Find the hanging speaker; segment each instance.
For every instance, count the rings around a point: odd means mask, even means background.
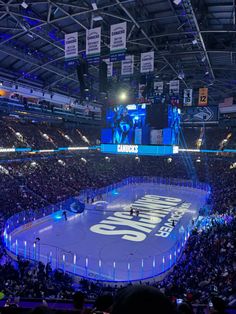
[[[152,127],[159,129],[167,128],[168,126],[168,106],[165,104],[163,104],[160,102],[156,103],[153,103],[147,106],[146,113],[146,118],[147,124],[148,124]]]
[[[84,83],[83,67],[84,66],[79,65],[78,64],[77,71],[77,75],[79,83],[83,85]]]
[[[84,60],[82,60],[81,63],[80,63],[83,70],[83,76],[87,76],[88,74],[88,63]]]
[[[99,70],[99,91],[102,93],[106,93],[107,91],[107,63],[103,61],[100,63]]]
[[[153,93],[153,80],[151,80],[150,77],[147,81],[146,88],[147,86],[146,90],[147,88],[147,97],[150,97]]]
[[[143,75],[140,77],[140,81],[139,79],[140,84],[141,84],[145,85],[147,82],[146,75]]]
[[[86,85],[85,81],[85,77],[88,73],[88,69],[87,62],[83,60],[81,60],[80,63],[77,68],[77,75],[80,86],[81,96],[82,100],[84,97]]]

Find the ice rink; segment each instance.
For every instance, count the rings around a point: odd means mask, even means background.
[[[12,251],[16,250],[25,257],[40,260],[44,262],[51,262],[53,267],[59,267],[67,271],[89,278],[110,281],[127,281],[145,279],[159,274],[171,267],[176,261],[188,236],[188,232],[192,227],[193,220],[197,219],[199,209],[205,204],[207,192],[189,187],[147,183],[141,183],[121,187],[108,193],[104,199],[87,205],[85,211],[81,214],[75,214],[68,212],[68,220],[65,221],[62,211],[58,211],[25,227],[16,229],[11,235]],[[132,206],[134,215],[129,214]]]

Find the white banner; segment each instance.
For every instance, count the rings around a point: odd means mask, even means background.
[[[97,27],[97,28],[86,30],[86,57],[95,57],[100,55],[101,49],[101,27]]]
[[[171,94],[178,95],[179,93],[179,80],[172,80],[174,81],[170,81],[169,84],[169,93]]]
[[[140,72],[143,73],[153,72],[154,70],[154,51],[150,51],[152,52],[142,53],[141,54],[141,61]]]
[[[77,58],[78,56],[78,34],[77,32],[73,32],[75,33],[65,34],[65,58],[69,59],[73,58]]]
[[[164,84],[163,82],[154,82],[154,93],[159,94],[159,95],[163,94]]]
[[[184,106],[192,106],[192,98],[193,90],[191,89],[184,89],[184,98],[183,102]]]
[[[116,52],[126,50],[126,36],[127,26],[127,22],[124,22],[122,23],[111,25],[110,32],[110,52]]]
[[[144,98],[143,95],[144,92],[146,87],[146,84],[139,84],[139,89],[138,98],[140,99]]]
[[[106,59],[103,61],[107,63],[107,77],[112,77],[113,71],[113,63],[109,60],[111,59]]]
[[[125,60],[122,60],[121,69],[121,75],[131,75],[133,74],[134,66],[134,56],[132,55],[127,55],[125,58]]]

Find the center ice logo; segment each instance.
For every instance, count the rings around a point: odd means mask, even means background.
[[[89,231],[104,235],[119,235],[123,240],[138,242],[144,241],[149,233],[150,233],[162,222],[165,217],[170,216],[167,220],[159,229],[155,234],[155,236],[167,238],[174,228],[172,224],[173,220],[176,222],[181,219],[184,214],[192,204],[188,203],[183,203],[181,199],[169,197],[153,195],[147,195],[134,202],[131,206],[140,211],[139,217],[130,216],[129,211],[119,212],[114,212],[113,216],[109,216],[98,224],[91,226]]]

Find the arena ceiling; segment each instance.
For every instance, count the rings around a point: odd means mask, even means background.
[[[67,66],[64,59],[64,34],[77,31],[79,35],[79,46],[82,54],[85,49],[85,30],[91,27],[102,26],[102,56],[109,56],[109,41],[110,25],[124,21],[128,23],[127,52],[135,55],[136,78],[139,76],[139,67],[140,53],[155,50],[155,79],[167,81],[178,78],[179,74],[184,75],[181,85],[196,88],[209,85],[211,102],[220,102],[225,96],[233,95],[236,90],[236,0],[121,0],[97,0],[97,10],[92,9],[92,0],[62,0],[56,1],[22,0],[0,0],[0,77],[12,79],[16,82],[24,82],[50,90],[59,90],[71,94],[77,94],[79,86],[75,69]],[[89,68],[92,77],[96,78],[99,70],[94,66]],[[117,73],[119,73],[119,64],[116,63]]]

